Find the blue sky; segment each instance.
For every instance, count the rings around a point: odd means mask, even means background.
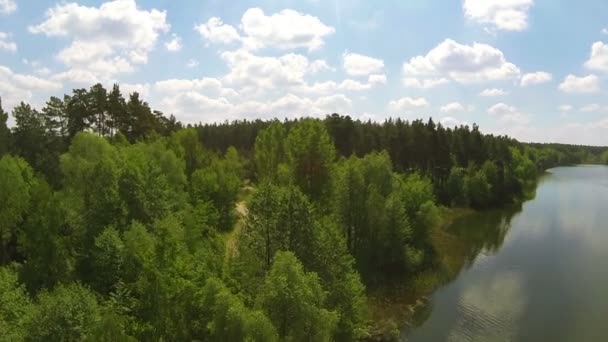
[[[524,141],[561,142],[608,146],[608,103],[606,96],[608,65],[608,3],[604,0],[565,1],[561,0],[435,0],[367,1],[359,0],[217,1],[154,1],[132,0],[94,1],[48,1],[0,0],[0,95],[7,111],[22,100],[41,108],[50,95],[58,95],[99,82],[108,86],[117,81],[125,92],[138,91],[154,107],[185,122],[205,122],[249,118],[316,116],[337,112],[357,118],[381,120],[389,116],[411,119],[432,117],[446,125],[479,123],[483,132],[507,134]]]

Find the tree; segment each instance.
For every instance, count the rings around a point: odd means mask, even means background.
[[[124,208],[119,191],[119,182],[121,177],[120,156],[114,146],[110,145],[107,140],[89,133],[79,133],[74,138],[67,153],[61,156],[60,166],[64,178],[64,190],[68,196],[74,196],[74,202],[78,203],[86,232],[84,238],[85,247],[89,249],[98,235],[106,226],[123,222]]]
[[[27,340],[38,341],[78,341],[87,339],[100,319],[100,310],[94,294],[87,288],[79,284],[72,284],[68,285],[59,285],[51,291],[46,291],[41,293],[38,298],[38,304],[35,310],[31,321],[28,327],[28,335]]]
[[[199,139],[197,131],[191,127],[187,129],[179,130],[171,135],[168,142],[169,149],[170,147],[178,157],[185,160],[186,166],[186,174],[189,178],[195,170],[202,168],[209,164],[209,157]]]
[[[273,121],[269,127],[260,131],[256,137],[254,149],[254,158],[258,181],[276,181],[278,169],[280,164],[284,162],[286,157],[284,147],[286,135],[283,125],[277,121]]]
[[[324,304],[326,296],[315,273],[305,272],[302,265],[292,252],[279,252],[275,255],[272,267],[267,276],[257,299],[257,307],[263,310],[273,323],[281,339],[292,341],[330,341],[338,320],[337,314],[324,308]]]
[[[44,288],[51,288],[60,282],[67,282],[72,280],[78,255],[85,254],[79,250],[82,246],[82,231],[77,224],[76,214],[74,210],[76,206],[62,193],[54,193],[45,181],[36,182],[31,192],[31,204],[30,209],[19,236],[19,252],[28,261],[22,267],[21,276],[30,292],[35,292]]]
[[[95,238],[94,247],[92,253],[93,286],[99,293],[106,294],[110,293],[123,278],[124,274],[124,265],[125,247],[118,231],[114,227],[110,226],[104,230]]]
[[[6,155],[0,158],[0,248],[2,251],[0,254],[0,265],[5,264],[9,259],[15,250],[18,225],[23,221],[26,212],[30,204],[30,194],[34,179],[33,171],[23,159]]]
[[[232,228],[234,224],[234,208],[239,190],[242,184],[242,168],[239,159],[238,154],[234,148],[229,148],[226,153],[224,159],[214,158],[208,167],[196,170],[192,175],[190,185],[191,198],[194,204],[207,201],[213,204],[216,208],[219,214],[219,227],[223,230],[228,230]]]
[[[17,274],[15,271],[7,267],[0,267],[0,330],[3,334],[0,338],[4,341],[23,341],[27,334],[27,326],[32,315],[33,310],[33,306],[30,299],[27,294],[23,285],[19,284]]]
[[[312,262],[312,252],[315,230],[314,215],[312,206],[306,197],[295,187],[282,187],[266,184],[259,187],[252,198],[244,229],[243,244],[252,250],[263,263],[267,271],[270,267],[273,257],[277,251],[292,251],[308,265]]]
[[[269,319],[261,311],[249,309],[218,280],[214,278],[210,278],[201,292],[203,313],[202,322],[204,327],[202,336],[197,336],[198,338],[219,341],[278,341],[277,332]]]
[[[290,131],[286,141],[285,148],[287,152],[287,159],[295,181],[302,191],[314,200],[320,200],[329,189],[329,184],[332,164],[335,158],[335,149],[325,127],[322,122],[312,119],[303,119],[294,126]]]
[[[2,102],[0,97],[0,157],[10,151],[12,147],[11,134],[10,130],[7,125],[8,117],[8,113],[5,112],[2,107]]]
[[[367,304],[364,285],[362,283],[359,275],[354,268],[354,260],[347,250],[346,243],[340,228],[331,220],[326,218],[318,223],[319,227],[316,231],[314,248],[314,262],[310,269],[318,273],[323,288],[328,290],[326,305],[328,309],[336,311],[339,315],[339,319],[333,339],[337,341],[349,341],[362,339],[368,336],[366,322],[368,317],[367,312]]]
[[[467,195],[465,187],[465,182],[466,170],[463,168],[454,166],[451,170],[447,182],[447,189],[449,201],[452,206],[463,207],[467,206],[468,202]]]

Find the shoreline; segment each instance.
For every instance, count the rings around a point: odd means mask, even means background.
[[[432,243],[437,251],[437,266],[418,274],[408,283],[376,288],[368,291],[368,306],[370,313],[370,336],[363,340],[370,341],[393,341],[398,340],[403,331],[409,329],[414,323],[416,315],[420,309],[427,305],[430,297],[435,291],[455,277],[464,266],[462,244],[456,236],[445,230],[459,219],[479,212],[470,208],[452,208],[442,207],[441,220],[431,232]]]

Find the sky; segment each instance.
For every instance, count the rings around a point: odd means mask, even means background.
[[[22,100],[40,109],[49,98],[100,83],[108,87],[118,82],[124,93],[138,91],[153,108],[175,116],[184,123],[213,122],[237,119],[319,117],[335,112],[359,119],[382,121],[389,117],[411,120],[431,117],[447,126],[477,123],[484,133],[507,134],[523,141],[608,145],[608,0],[403,0],[370,1],[360,0],[171,1],[117,0],[110,1],[0,0],[0,95],[4,109],[9,111]]]

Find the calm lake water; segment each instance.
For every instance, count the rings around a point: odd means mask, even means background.
[[[468,262],[455,279],[438,290],[432,296],[428,305],[417,313],[417,326],[402,338],[414,341],[608,341],[608,166],[578,166],[551,169],[539,182],[535,198],[524,203],[520,208],[476,214],[454,223],[450,231],[471,241]]]

